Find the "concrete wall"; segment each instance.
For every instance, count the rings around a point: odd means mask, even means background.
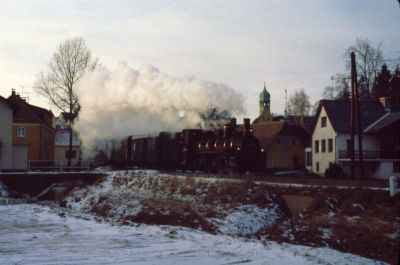
[[[320,115],[318,118],[317,123],[312,135],[312,164],[311,171],[324,177],[325,170],[329,167],[329,164],[336,161],[336,152],[338,144],[339,144],[336,139],[337,134],[333,128],[324,108],[323,106],[321,109]],[[332,152],[328,152],[328,139],[332,139],[333,143],[333,148]],[[325,152],[322,152],[322,147],[321,140],[326,140],[326,148]],[[322,117],[326,117],[326,127],[322,127],[321,124]],[[319,143],[319,152],[316,153],[315,144],[316,139]],[[319,164],[319,169],[318,171],[317,164]]]
[[[4,102],[0,101],[0,158],[0,171],[3,169],[10,169],[12,166],[12,109]]]

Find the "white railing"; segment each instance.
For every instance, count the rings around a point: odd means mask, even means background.
[[[27,171],[30,172],[46,171],[49,172],[76,172],[89,171],[91,165],[93,161],[89,160],[72,160],[70,165],[68,165],[68,160],[28,160],[27,163]]]

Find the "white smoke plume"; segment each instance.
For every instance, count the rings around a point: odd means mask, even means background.
[[[77,88],[77,94],[80,100],[81,108],[78,119],[73,127],[79,134],[86,148],[93,148],[94,143],[99,140],[118,139],[130,135],[139,135],[155,133],[162,131],[176,132],[186,128],[196,128],[199,124],[204,125],[200,115],[213,107],[218,111],[226,111],[233,115],[243,114],[244,110],[243,106],[244,98],[242,94],[227,85],[193,78],[179,79],[170,77],[153,66],[146,65],[138,70],[128,66],[125,62],[121,62],[113,72],[106,69],[98,70],[85,76]]]

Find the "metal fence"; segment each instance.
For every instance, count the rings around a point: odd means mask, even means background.
[[[70,165],[68,165],[68,161],[66,160],[28,160],[27,163],[27,171],[30,172],[82,172],[89,171],[90,167],[93,161],[89,160],[83,160],[75,161],[77,160],[72,160]]]

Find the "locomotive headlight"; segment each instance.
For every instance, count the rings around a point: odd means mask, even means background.
[[[237,147],[237,151],[240,151],[240,147]]]
[[[262,147],[260,151],[263,152],[264,152],[264,149]]]

